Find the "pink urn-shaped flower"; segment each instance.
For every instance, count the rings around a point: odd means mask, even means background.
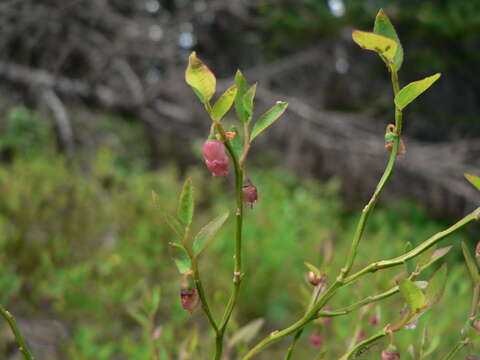
[[[182,289],[180,292],[181,301],[183,309],[187,311],[191,312],[196,309],[199,303],[199,298],[198,293],[196,289]]]
[[[203,153],[205,160],[207,166],[213,176],[226,176],[228,173],[229,162],[228,157],[225,153],[225,149],[223,143],[217,140],[207,140],[203,145]]]

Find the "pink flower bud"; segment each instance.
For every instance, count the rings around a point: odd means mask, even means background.
[[[475,255],[478,261],[479,260],[480,262],[480,241],[479,241],[476,246],[475,253]]]
[[[375,314],[370,317],[369,322],[370,326],[375,327],[377,324],[378,326],[379,321],[378,316]]]
[[[242,186],[244,187],[242,188],[243,196],[243,200],[245,204],[251,207],[255,204],[258,199],[258,194],[257,189],[253,183],[248,179],[246,184]]]
[[[322,336],[320,334],[316,333],[312,333],[310,336],[310,341],[312,345],[313,346],[317,348],[321,346],[323,342]]]
[[[217,140],[207,140],[203,146],[203,153],[207,167],[211,172],[213,176],[226,176],[228,173],[228,167],[229,161],[227,156],[225,152],[224,144]]]
[[[327,278],[327,274],[323,274],[320,276],[311,271],[310,270],[307,274],[307,279],[310,283],[311,285],[316,286],[325,283],[325,282]]]
[[[187,311],[191,312],[196,309],[199,303],[199,298],[198,293],[196,289],[182,289],[180,292],[181,301],[183,309]]]

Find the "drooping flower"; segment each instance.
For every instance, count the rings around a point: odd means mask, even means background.
[[[258,192],[256,186],[248,179],[242,189],[243,196],[243,200],[245,204],[251,207],[255,204],[258,199]]]
[[[321,346],[323,342],[322,336],[319,334],[315,332],[310,335],[310,341],[312,345],[312,346],[317,347],[317,348]]]
[[[225,176],[228,174],[229,162],[228,157],[225,153],[225,149],[223,143],[217,140],[207,140],[203,145],[203,153],[206,164],[213,176]]]
[[[386,350],[382,351],[381,356],[381,360],[399,360],[400,358],[400,354],[395,346],[391,345],[389,345],[389,346]]]
[[[196,289],[182,289],[180,292],[181,301],[183,309],[187,311],[192,312],[196,309],[199,303],[199,298],[198,293]]]

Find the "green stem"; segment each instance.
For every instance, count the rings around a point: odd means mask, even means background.
[[[22,353],[25,360],[33,360],[34,358],[25,340],[22,335],[16,322],[12,314],[1,306],[0,307],[0,315],[6,320],[9,325],[12,332],[13,333],[17,343],[19,351]]]
[[[346,307],[336,310],[327,312],[325,311],[318,313],[317,318],[324,317],[333,317],[338,316],[345,315],[359,308],[371,303],[385,299],[398,293],[400,287],[396,286],[382,293],[375,295],[369,296],[361,300]]]
[[[462,339],[446,356],[441,359],[444,360],[449,360],[454,359],[454,355],[465,346],[469,343],[469,339],[468,338],[466,339]]]
[[[243,171],[238,158],[225,135],[224,129],[219,122],[215,122],[216,128],[233,162],[235,174],[235,187],[236,207],[235,211],[236,223],[235,248],[234,257],[234,263],[233,286],[231,295],[223,315],[222,320],[218,328],[216,339],[216,347],[215,360],[220,360],[223,350],[223,340],[225,331],[227,327],[228,323],[237,301],[242,277],[242,240],[243,218],[243,195],[242,191],[243,183]]]
[[[367,273],[371,273],[383,269],[400,265],[424,252],[448,236],[459,230],[471,222],[477,221],[480,215],[480,207],[447,229],[436,234],[403,255],[390,259],[371,263],[362,269],[343,280],[345,285],[354,281],[358,278]]]
[[[303,328],[299,330],[298,330],[295,335],[286,355],[285,360],[290,360],[292,356],[297,343],[301,336],[303,332]]]
[[[446,237],[452,234],[473,221],[477,221],[480,217],[480,207],[449,228],[433,236],[418,246],[406,253],[398,257],[391,259],[372,263],[356,273],[342,280],[338,280],[333,283],[319,299],[317,303],[299,320],[290,326],[280,331],[273,332],[254,347],[243,357],[243,360],[250,359],[270,344],[279,340],[284,337],[289,335],[304,327],[307,323],[316,318],[319,311],[324,305],[336,292],[340,288],[352,282],[361,276],[367,273],[374,272],[378,270],[401,265],[405,262],[419,255]]]
[[[320,284],[320,285],[315,286],[310,302],[307,308],[307,312],[312,308],[317,301],[321,293],[324,289],[324,284]],[[294,351],[297,343],[301,336],[303,332],[303,327],[296,332],[292,341],[292,343],[288,350],[285,360],[286,360],[290,359],[293,354]]]
[[[192,250],[189,246],[184,239],[184,246],[177,244],[173,243],[172,246],[182,247],[187,253],[190,259],[192,266],[193,277],[194,281],[200,300],[201,306],[209,321],[216,334],[218,334],[218,327],[214,319],[209,307],[208,303],[203,286],[201,281],[200,272],[199,272],[197,260]]]
[[[379,339],[387,335],[388,333],[385,328],[372,336],[363,341],[358,343],[354,346],[345,354],[339,359],[341,360],[345,360],[356,359],[356,358],[361,356],[364,352],[368,350],[368,345],[372,344],[373,343]]]
[[[392,174],[393,170],[398,154],[400,137],[403,117],[400,109],[395,106],[395,133],[392,150],[386,168],[371,198],[365,207],[364,207],[356,229],[345,265],[342,269],[340,275],[340,280],[345,278],[351,270],[357,253],[358,247],[365,229],[369,216],[377,202],[384,188]],[[394,95],[396,95],[399,90],[397,71],[392,68],[391,70]]]

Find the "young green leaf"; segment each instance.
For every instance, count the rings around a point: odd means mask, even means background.
[[[398,47],[397,41],[391,39],[391,38],[371,32],[367,32],[356,30],[352,31],[352,37],[354,41],[362,48],[367,50],[371,50],[376,52],[392,62]]]
[[[245,108],[244,101],[244,97],[248,89],[248,85],[243,75],[238,69],[235,78],[235,83],[237,87],[237,92],[235,100],[235,109],[238,117],[243,123],[247,122],[248,116]]]
[[[421,271],[422,271],[426,268],[432,264],[445,256],[452,248],[452,246],[448,246],[438,249],[436,249],[428,260],[425,264],[421,265],[420,270]]]
[[[232,126],[230,130],[232,132],[236,135],[229,139],[230,144],[238,158],[240,158],[242,154],[243,150],[243,140],[240,134],[235,126]]]
[[[310,263],[305,261],[304,263],[306,267],[316,275],[319,276],[321,276],[321,271],[314,265]]]
[[[283,102],[277,102],[274,106],[262,115],[257,121],[254,126],[250,137],[250,141],[252,141],[262,132],[268,127],[274,123],[285,111],[289,103]]]
[[[214,94],[216,89],[216,80],[215,76],[207,66],[200,60],[196,57],[196,53],[192,52],[189,58],[189,63],[185,73],[185,77],[186,81],[193,89],[195,94],[199,97],[200,101],[204,104],[208,103]]]
[[[163,217],[168,226],[169,226],[180,239],[182,239],[185,231],[184,226],[173,216],[165,212],[163,212]],[[152,196],[153,202],[156,207],[160,209],[160,205],[159,204],[160,202],[158,194],[153,190],[152,191]]]
[[[185,182],[179,199],[178,206],[178,212],[177,214],[179,219],[188,227],[191,223],[193,218],[194,208],[193,191],[191,178],[188,178]]]
[[[418,81],[413,82],[407,85],[400,90],[395,97],[394,101],[397,107],[402,110],[416,98],[428,89],[442,74],[438,73],[436,74]]]
[[[470,174],[464,174],[465,178],[474,186],[480,191],[480,177]]]
[[[229,215],[229,212],[226,212],[213,220],[201,229],[195,237],[193,244],[193,251],[196,256],[200,254],[202,250],[206,248],[210,243],[226,221]]]
[[[446,282],[447,274],[447,265],[443,264],[434,274],[429,281],[429,283],[425,294],[425,298],[427,306],[431,306],[438,302],[442,296],[444,292]]]
[[[255,82],[255,84],[251,86],[247,92],[245,94],[243,98],[244,109],[245,109],[247,116],[246,122],[248,123],[252,120],[253,112],[253,103],[256,92],[256,89],[257,85]]]
[[[188,254],[188,253],[183,246],[175,243],[170,243],[172,250],[172,257],[181,275],[191,270],[192,266],[190,258]]]
[[[435,245],[433,246],[432,246],[419,255],[416,259],[416,265],[419,269],[420,268],[429,262],[433,255],[436,249],[436,245]]]
[[[175,233],[182,240],[185,232],[184,226],[173,216],[167,213],[164,213],[164,219],[167,224]]]
[[[406,301],[412,313],[416,313],[419,310],[425,306],[425,296],[418,286],[409,280],[405,279],[401,279],[399,283],[399,288],[400,292]]]
[[[400,69],[403,62],[404,53],[403,52],[403,48],[400,41],[396,31],[393,25],[383,9],[380,9],[376,17],[374,27],[374,32],[378,34],[386,37],[396,41],[398,44],[396,51],[393,57],[393,63],[397,71]]]
[[[463,241],[462,241],[461,245],[467,268],[472,279],[475,284],[480,284],[480,275],[478,271],[478,268],[470,252],[470,251]]]
[[[237,86],[233,85],[224,92],[216,102],[213,107],[211,114],[212,119],[216,121],[220,121],[229,110],[234,102],[237,92]]]

